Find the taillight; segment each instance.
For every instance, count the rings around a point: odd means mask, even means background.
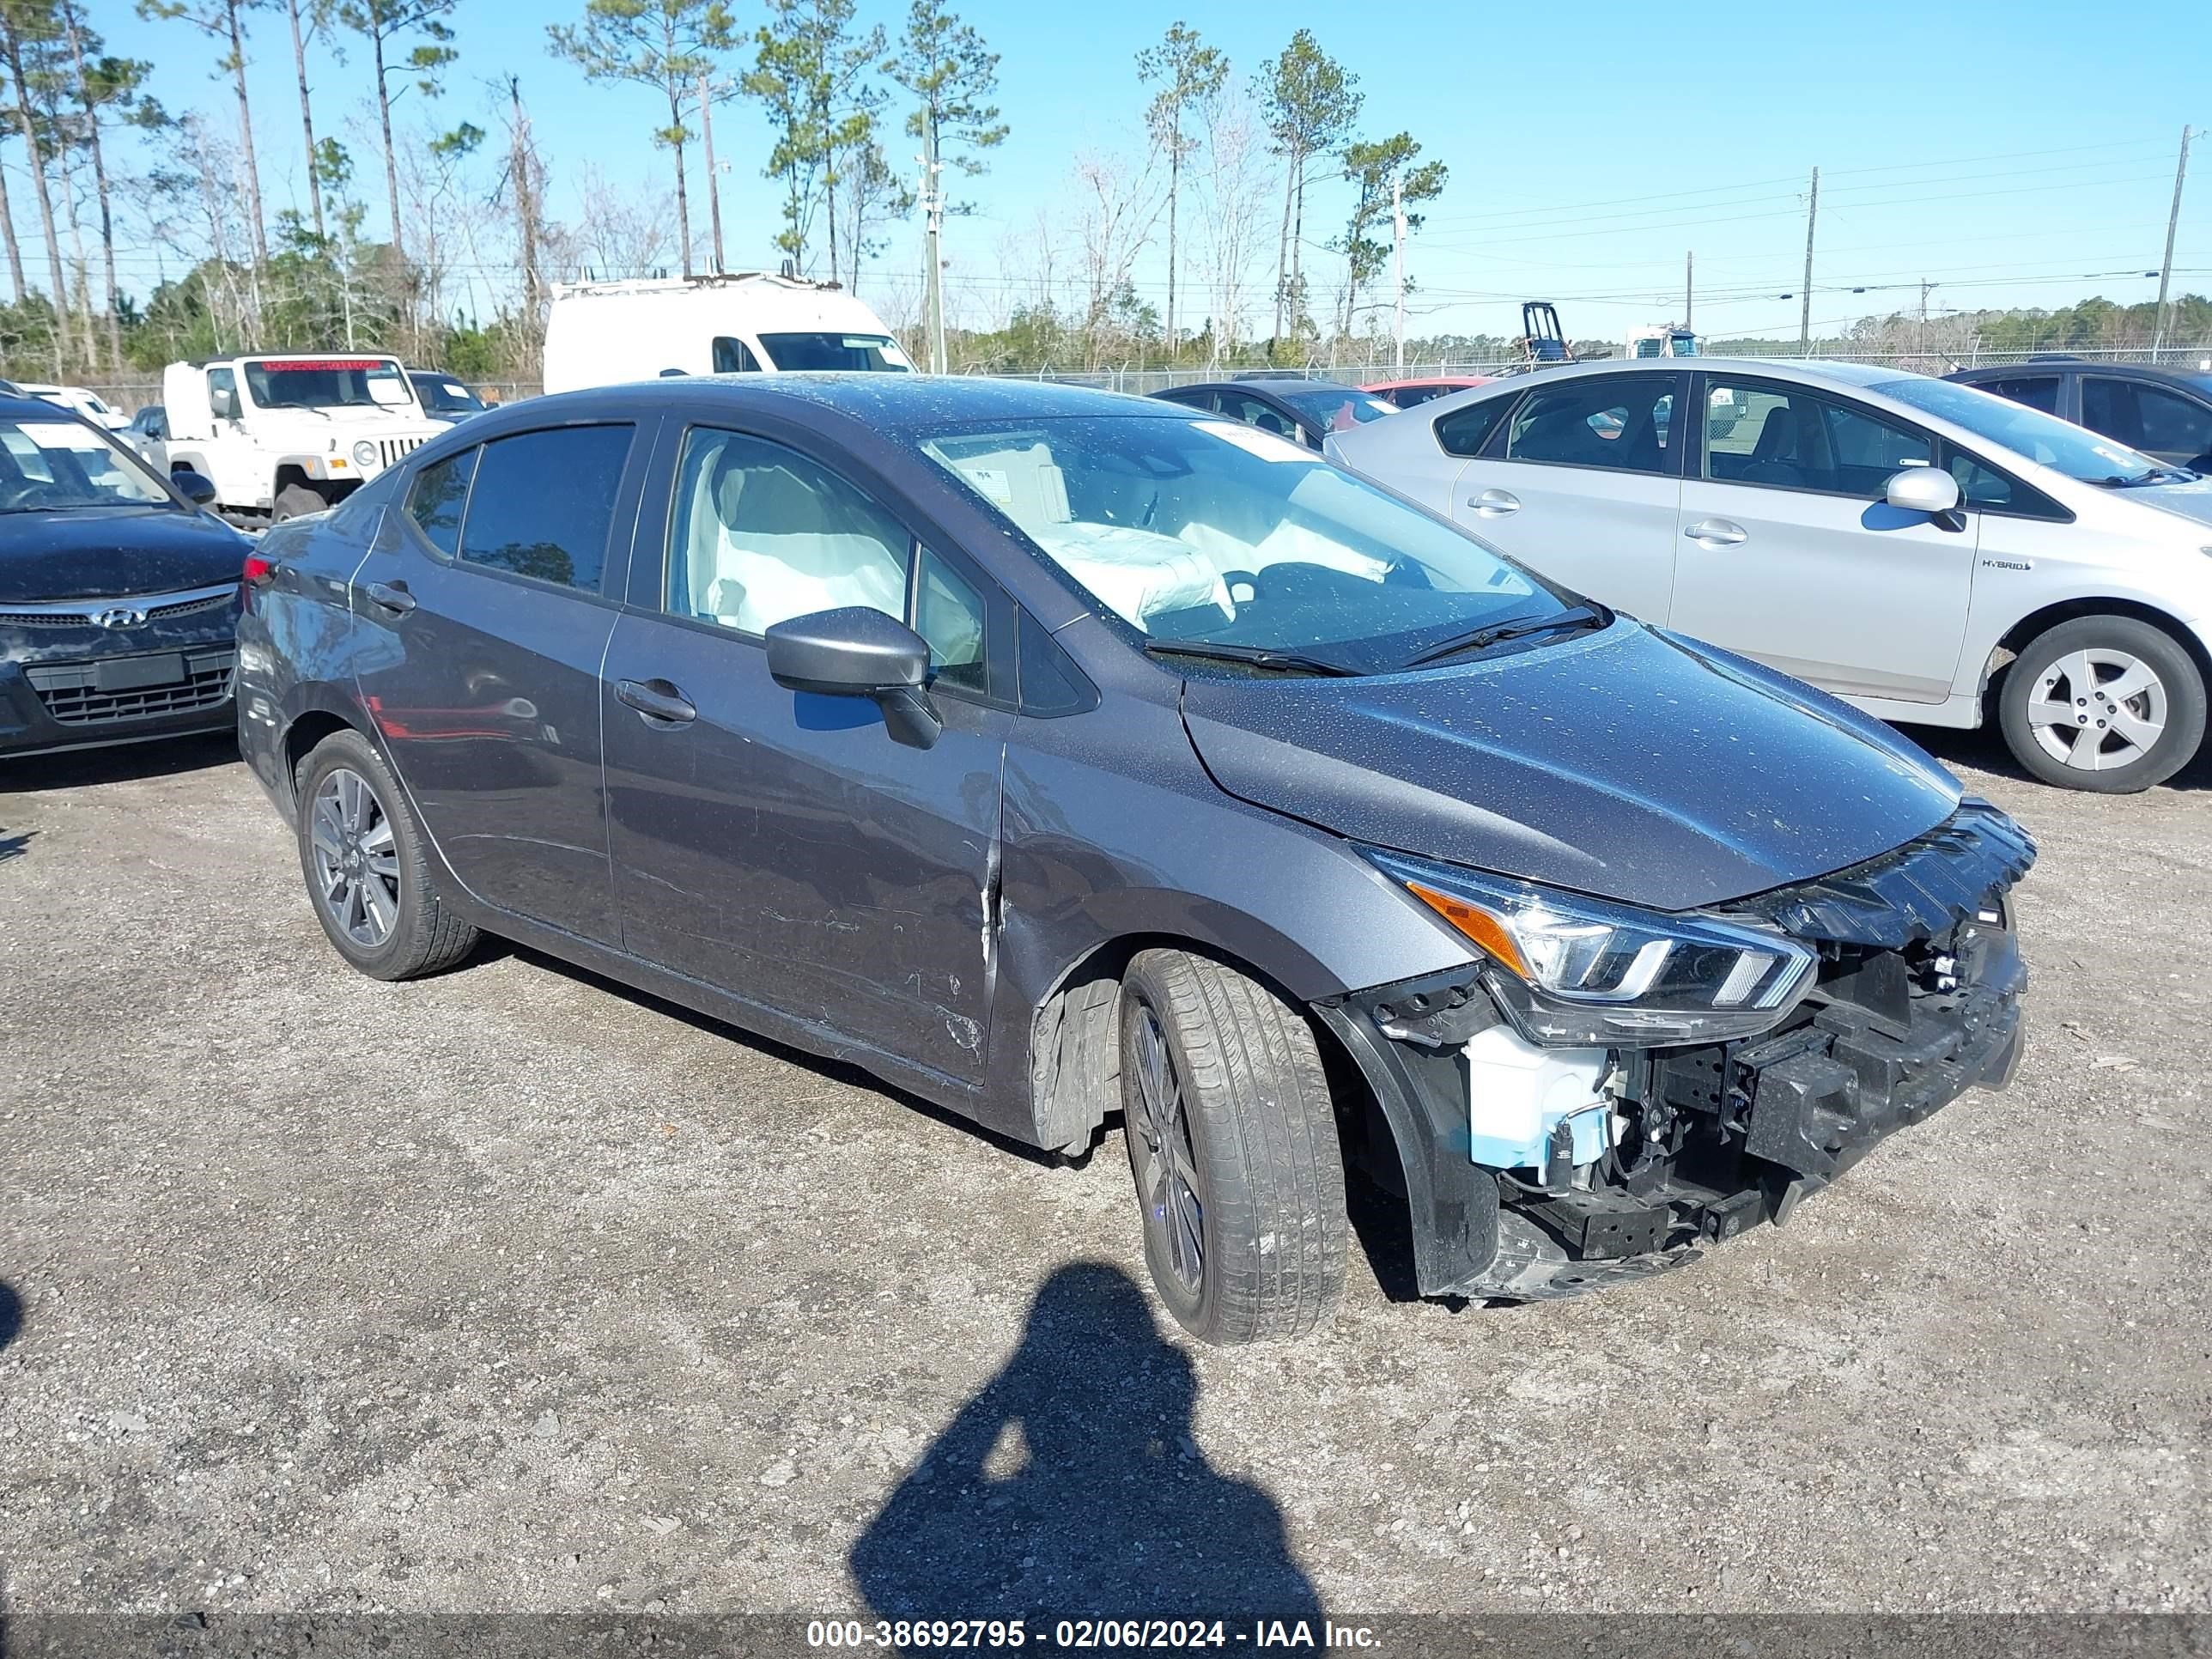
[[[256,550],[248,553],[244,562],[242,575],[245,585],[252,588],[266,587],[275,578],[278,568],[278,562]]]

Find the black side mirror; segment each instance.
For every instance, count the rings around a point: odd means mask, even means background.
[[[776,683],[790,690],[825,695],[867,696],[883,709],[888,731],[896,740],[924,749],[934,745],[943,724],[927,692],[930,648],[922,638],[896,618],[869,607],[851,606],[805,615],[773,624],[765,631],[769,668]]]
[[[204,505],[215,500],[217,493],[216,485],[211,479],[197,471],[185,470],[172,473],[171,479],[172,486],[195,505]]]

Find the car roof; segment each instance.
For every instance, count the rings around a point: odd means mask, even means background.
[[[532,425],[540,421],[587,417],[613,404],[659,404],[678,407],[763,410],[799,404],[837,414],[872,426],[918,427],[951,422],[1081,416],[1188,415],[1153,399],[1054,382],[967,376],[933,376],[904,373],[825,372],[674,376],[574,391],[495,406],[500,427]]]
[[[2105,362],[2067,354],[2039,356],[2021,362],[1979,365],[1959,370],[1946,378],[1963,383],[1976,383],[1994,379],[2014,378],[2023,374],[2056,374],[2069,371],[2130,376],[2160,382],[2181,385],[2198,391],[2212,389],[2212,373],[2192,368],[2142,363]]]
[[[1473,390],[1482,397],[1516,392],[1538,384],[1607,374],[1670,374],[1700,369],[1796,380],[1814,385],[1826,383],[1870,387],[1903,380],[1927,377],[1898,368],[1819,359],[1707,356],[1686,358],[1606,358],[1547,365],[1520,374],[1502,376]]]
[[[76,420],[96,432],[100,429],[86,421],[72,408],[34,395],[7,396],[0,394],[0,419],[50,421],[59,419]]]

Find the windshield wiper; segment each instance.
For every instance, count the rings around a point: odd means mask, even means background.
[[[1329,677],[1356,677],[1362,672],[1342,664],[1277,648],[1207,641],[1147,640],[1143,648],[1148,655],[1184,655],[1206,660],[1237,663],[1274,671],[1306,672]]]
[[[1496,644],[1557,630],[1608,627],[1612,614],[1602,608],[1583,604],[1547,617],[1509,617],[1445,641],[1404,664],[1405,669],[1423,666],[1465,652],[1483,649]]]

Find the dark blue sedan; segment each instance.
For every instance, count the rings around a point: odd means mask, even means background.
[[[0,756],[131,742],[231,727],[235,625],[247,539],[199,507],[214,488],[195,473],[165,478],[89,422],[39,399],[0,398]]]

